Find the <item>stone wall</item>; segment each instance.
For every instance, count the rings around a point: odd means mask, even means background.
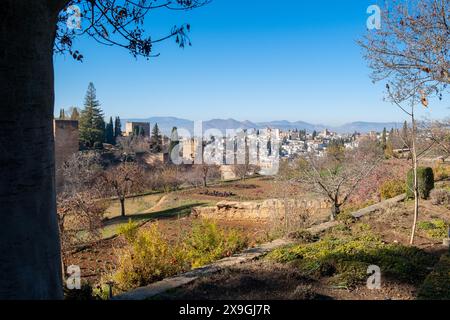
[[[56,187],[57,189],[61,186],[62,182],[62,176],[60,170],[61,167],[71,156],[79,151],[79,138],[78,121],[68,120],[54,120],[54,128],[55,150],[55,157],[56,179]]]
[[[192,211],[193,215],[202,218],[224,220],[235,220],[240,221],[244,220],[257,221],[268,221],[278,217],[282,217],[286,212],[287,207],[289,212],[307,212],[310,214],[323,213],[328,214],[330,208],[330,204],[323,200],[285,200],[270,199],[261,202],[244,202],[222,201],[211,207],[195,207]]]

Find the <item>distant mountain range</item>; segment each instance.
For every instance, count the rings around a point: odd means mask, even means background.
[[[213,129],[213,128],[221,130],[223,133],[227,129],[256,129],[271,128],[283,130],[291,130],[295,129],[302,130],[307,130],[307,132],[320,131],[327,129],[334,132],[341,133],[355,133],[353,132],[367,133],[373,131],[381,132],[386,127],[388,131],[392,128],[401,128],[403,124],[395,122],[354,122],[339,126],[329,126],[317,124],[312,124],[302,121],[292,122],[285,120],[280,121],[262,122],[240,121],[233,119],[214,119],[203,122],[203,130]],[[192,134],[194,127],[194,122],[190,120],[173,117],[152,117],[145,119],[122,119],[122,127],[125,128],[125,122],[149,122],[153,126],[156,122],[160,129],[164,134],[169,136],[173,127],[188,129]]]

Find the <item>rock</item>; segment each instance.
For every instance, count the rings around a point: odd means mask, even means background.
[[[240,220],[265,221],[273,219],[281,219],[285,214],[287,206],[291,212],[295,210],[312,212],[326,209],[327,211],[330,206],[326,201],[316,200],[317,201],[295,200],[287,200],[269,199],[261,202],[248,202],[224,201],[218,202],[214,207],[196,207],[192,209],[192,214],[198,217],[223,220]]]

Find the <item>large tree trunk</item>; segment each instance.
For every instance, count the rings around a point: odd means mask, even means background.
[[[55,188],[53,122],[54,93],[53,58],[53,47],[57,14],[56,1],[46,0],[3,0],[0,23],[0,127],[2,131],[0,137],[0,208],[1,212],[0,251],[0,299],[62,299],[62,292],[60,247],[56,211]]]

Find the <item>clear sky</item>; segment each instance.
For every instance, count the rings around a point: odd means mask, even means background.
[[[191,36],[193,46],[180,50],[172,40],[155,47],[155,53],[161,53],[160,57],[148,60],[141,58],[135,59],[123,49],[103,46],[88,38],[81,38],[75,43],[85,57],[84,63],[76,62],[69,56],[55,56],[56,90],[55,114],[61,108],[81,106],[89,81],[95,82],[98,97],[106,116],[119,116],[123,118],[144,118],[156,116],[172,116],[194,120],[208,120],[214,118],[231,118],[254,121],[287,120],[337,125],[353,121],[402,121],[406,117],[391,104],[383,102],[384,84],[372,85],[362,52],[355,42],[366,32],[367,8],[377,0],[318,0],[312,1],[286,0],[282,1],[256,0],[214,0],[209,6],[188,12],[177,12],[165,10],[154,11],[147,17],[146,28],[154,37],[168,32],[173,25],[187,22],[192,25]],[[422,111],[421,116],[436,118],[448,117],[448,101],[438,102],[433,100],[431,111]]]

